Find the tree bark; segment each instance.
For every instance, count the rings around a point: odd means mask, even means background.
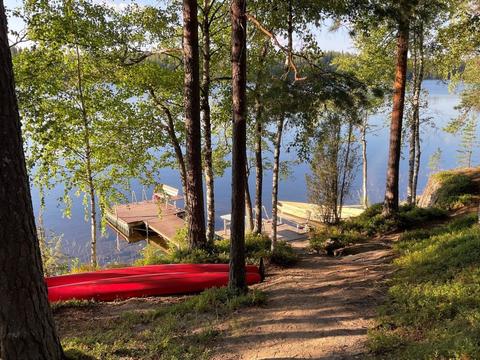
[[[187,177],[186,165],[183,153],[180,142],[177,136],[175,129],[175,124],[173,116],[168,106],[158,97],[153,88],[150,88],[149,91],[151,97],[156,105],[165,115],[167,120],[167,124],[160,124],[161,128],[166,131],[172,147],[173,147],[175,155],[178,165],[181,178],[182,185],[182,189],[184,196],[184,207],[187,214],[189,213],[188,206],[186,177]]]
[[[263,218],[262,213],[263,203],[262,205],[263,187],[263,165],[262,146],[262,142],[263,126],[261,116],[262,116],[263,108],[257,97],[255,100],[255,110],[256,114],[255,123],[255,192],[255,225],[254,232],[258,234],[262,233]]]
[[[415,134],[416,138],[415,145],[415,161],[412,184],[412,195],[413,203],[416,204],[417,200],[417,195],[418,177],[420,165],[421,156],[420,127],[420,100],[422,88],[422,84],[424,76],[424,41],[423,26],[422,24],[419,25],[418,46],[419,55],[418,62],[418,75],[417,86],[415,92],[415,99],[416,111],[414,112]]]
[[[280,115],[277,121],[277,129],[275,138],[274,149],[273,169],[272,170],[273,173],[272,178],[272,227],[271,238],[272,242],[271,246],[272,252],[275,247],[277,240],[277,225],[278,213],[277,209],[278,199],[278,193],[279,171],[280,162],[281,142],[283,130],[284,122],[284,116]]]
[[[187,200],[189,209],[188,220],[188,241],[190,249],[197,248],[202,248],[206,247],[205,221],[203,191],[201,152],[201,136],[200,103],[199,64],[197,0],[183,0],[183,42],[184,64],[185,73],[184,78],[185,127],[186,129],[186,166]]]
[[[256,174],[255,191],[255,226],[254,231],[257,235],[262,233],[263,219],[262,213],[263,207],[262,201],[263,191],[263,164],[262,147],[263,125],[263,114],[264,108],[261,102],[261,87],[260,83],[262,82],[262,67],[267,54],[270,42],[268,40],[263,47],[259,65],[260,68],[257,74],[254,96],[255,98],[255,170]]]
[[[41,359],[49,360],[64,359],[63,352],[55,328],[47,297],[47,291],[43,276],[43,271],[39,246],[36,230],[28,178],[23,150],[20,122],[16,98],[11,56],[8,41],[7,23],[3,1],[0,2],[0,74],[0,155],[0,294],[0,358],[8,360]]]
[[[246,219],[246,223],[248,232],[252,232],[254,228],[254,222],[252,204],[249,186],[248,179],[249,181],[249,176],[250,172],[247,165],[245,181],[245,197]]]
[[[86,173],[88,192],[90,212],[91,243],[91,266],[96,269],[97,266],[97,227],[95,191],[95,187],[93,179],[92,162],[92,155],[90,135],[90,127],[85,100],[83,84],[82,67],[81,57],[79,47],[77,44],[75,48],[77,60],[77,74],[79,103],[81,108],[81,113],[84,129],[84,140],[86,168]]]
[[[233,119],[232,146],[232,199],[230,265],[229,280],[229,287],[237,293],[245,292],[247,288],[245,273],[245,189],[246,167],[246,82],[247,73],[246,54],[247,49],[246,38],[246,0],[232,0],[231,5],[232,40],[232,85]]]
[[[211,111],[209,102],[211,81],[210,76],[211,43],[210,36],[210,11],[211,7],[210,0],[204,0],[203,9],[204,14],[202,24],[202,34],[203,46],[202,50],[203,62],[202,85],[201,109],[203,120],[203,128],[204,144],[203,148],[204,156],[204,170],[206,186],[207,212],[207,222],[206,235],[208,243],[213,243],[215,232],[215,211],[214,188],[214,179],[212,153],[211,132]]]
[[[89,181],[88,179],[89,185],[89,189],[90,211],[90,216],[91,238],[91,264],[92,268],[97,268],[97,221],[95,193],[95,190],[93,182],[93,178],[90,171],[89,173]]]
[[[396,71],[394,87],[393,104],[393,108],[391,118],[389,153],[387,169],[386,190],[383,208],[383,215],[389,216],[398,211],[399,199],[399,169],[401,150],[401,142],[402,124],[404,108],[406,80],[409,28],[409,24],[408,20],[399,21],[399,26],[397,38],[397,54]]]
[[[362,204],[364,209],[368,208],[368,170],[367,149],[367,145],[366,134],[368,123],[368,114],[366,111],[361,128],[361,132],[362,154]]]
[[[411,104],[412,106],[412,115],[409,120],[409,149],[408,172],[407,197],[407,202],[410,206],[413,201],[413,183],[416,155],[415,157],[416,149],[416,132],[415,113],[419,110],[418,108],[419,104],[417,94],[418,70],[418,60],[417,37],[415,30],[413,31],[412,54],[413,61],[412,78],[412,88],[413,92]]]
[[[346,184],[346,180],[351,149],[353,130],[353,123],[351,119],[350,120],[348,126],[348,130],[347,147],[344,164],[344,166],[340,191],[339,204],[339,210],[338,212],[339,220],[341,219],[343,207],[344,199],[344,195]]]

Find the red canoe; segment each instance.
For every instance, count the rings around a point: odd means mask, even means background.
[[[141,297],[193,293],[199,292],[208,288],[226,286],[228,282],[228,272],[222,271],[198,272],[157,273],[106,278],[58,286],[52,286],[48,288],[48,296],[50,301],[62,301],[74,299],[81,300],[86,300],[111,301],[119,299],[127,299],[133,297]],[[260,282],[261,278],[257,268],[256,272],[247,272],[247,281],[248,285]]]
[[[111,278],[122,277],[136,275],[158,274],[173,273],[197,273],[220,272],[229,272],[229,264],[163,264],[161,265],[151,265],[135,267],[118,268],[82,273],[50,277],[45,279],[47,286],[50,287],[65,285],[70,285],[76,283],[100,280]],[[246,272],[259,273],[259,267],[253,265],[246,265]]]

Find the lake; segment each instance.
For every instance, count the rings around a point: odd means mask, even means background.
[[[459,102],[458,94],[449,93],[447,84],[433,80],[425,80],[424,87],[428,92],[428,110],[423,110],[422,117],[430,117],[434,126],[424,125],[422,133],[422,160],[419,176],[419,194],[423,189],[429,177],[428,160],[438,147],[442,149],[440,169],[449,169],[457,166],[457,151],[461,137],[445,133],[442,129],[447,122],[456,116],[458,112],[455,107]],[[62,193],[62,188],[57,188],[46,195],[46,208],[43,215],[44,225],[48,232],[63,236],[62,243],[64,253],[73,258],[78,258],[83,262],[89,260],[89,224],[86,222],[81,198],[73,198],[71,219],[64,218],[62,214],[62,205],[57,203],[57,199]],[[376,130],[368,134],[368,178],[369,197],[371,202],[381,202],[384,195],[388,149],[390,109],[386,109],[384,112],[371,116],[371,122]],[[118,250],[116,236],[111,230],[100,236],[98,243],[99,263],[120,262],[130,262],[137,257],[144,243],[128,244],[120,238]],[[290,177],[281,180],[279,186],[279,200],[307,201],[307,194],[305,176],[310,170],[309,164],[303,163],[290,166]],[[231,173],[229,168],[223,176],[215,179],[216,221],[218,229],[223,225],[219,216],[230,213],[230,205]],[[400,198],[405,198],[407,183],[408,147],[404,147],[401,165],[400,184]],[[178,171],[164,168],[161,172],[161,182],[181,189],[181,184]],[[266,171],[264,181],[264,204],[271,210],[271,186],[272,176],[271,171]],[[359,203],[361,183],[361,166],[359,166],[353,189],[353,196],[349,199],[349,203]],[[38,216],[39,204],[39,191],[33,188],[32,193],[35,212]],[[142,194],[142,186],[136,181],[132,181],[132,186],[139,200]],[[298,156],[293,152],[288,153],[284,151],[280,160],[295,160]],[[254,184],[254,172],[249,180],[253,200]],[[284,147],[293,136],[286,131]],[[152,193],[152,189],[145,189],[149,197]],[[474,159],[478,158],[478,149],[475,149]],[[269,152],[266,156],[272,156]]]

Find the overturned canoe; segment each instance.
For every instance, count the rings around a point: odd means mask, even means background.
[[[50,302],[72,300],[86,300],[109,301],[126,299],[134,297],[162,296],[166,295],[196,293],[209,288],[227,286],[229,274],[225,271],[212,271],[210,272],[193,272],[161,273],[134,275],[100,279],[48,287],[48,297]],[[260,282],[261,278],[258,268],[256,272],[247,272],[246,277],[248,285]]]
[[[154,265],[127,267],[110,269],[74,274],[55,276],[46,278],[45,280],[48,287],[66,285],[70,285],[76,283],[100,280],[112,278],[138,275],[149,274],[182,273],[225,272],[229,271],[229,264],[162,264],[160,265]],[[258,272],[260,271],[258,267],[253,265],[246,265],[246,272]]]

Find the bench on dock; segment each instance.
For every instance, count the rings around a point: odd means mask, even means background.
[[[153,194],[152,199],[154,201],[164,201],[166,205],[170,204],[171,203],[175,208],[176,206],[176,202],[182,200],[183,200],[183,196],[179,195],[179,191],[178,189],[165,184],[161,184],[160,187],[160,191]]]

